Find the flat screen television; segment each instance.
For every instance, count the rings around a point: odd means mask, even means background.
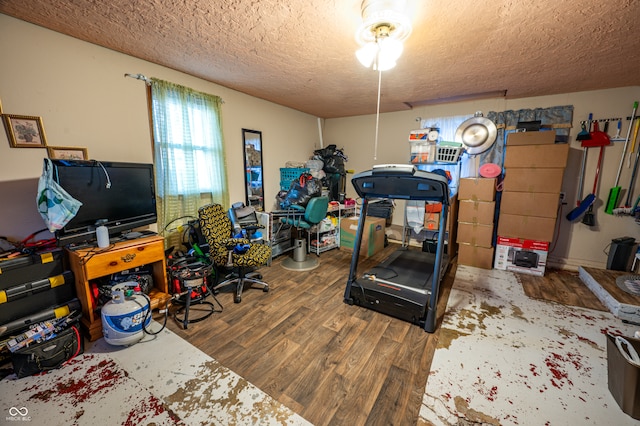
[[[87,161],[75,160],[52,160],[54,179],[73,197],[83,203],[75,217],[69,221],[64,228],[56,232],[57,244],[61,246],[94,241],[96,224],[99,220],[107,221],[103,224],[108,228],[110,236],[125,234],[133,229],[157,222],[156,197],[153,164],[100,161],[92,160]]]

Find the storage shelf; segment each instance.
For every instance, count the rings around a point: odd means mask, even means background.
[[[342,204],[334,205],[329,206],[327,213],[328,216],[336,217],[338,222],[336,226],[332,226],[330,229],[319,231],[317,226],[309,230],[308,234],[308,248],[309,252],[318,255],[323,252],[333,249],[338,248],[340,244],[340,229],[341,219],[344,217],[355,215],[356,209],[356,205],[345,206]],[[334,240],[327,244],[322,244],[318,245],[317,242],[328,237]]]

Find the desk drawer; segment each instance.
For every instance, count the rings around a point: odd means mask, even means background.
[[[155,243],[131,246],[94,255],[84,266],[85,267],[86,279],[90,280],[151,263],[156,262],[164,257],[164,246],[161,240]]]

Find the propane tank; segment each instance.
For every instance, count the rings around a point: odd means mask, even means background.
[[[133,281],[116,284],[112,289],[112,299],[105,304],[101,310],[101,314],[103,330],[103,336],[106,342],[112,345],[132,345],[141,340],[144,336],[144,328],[150,323],[151,317],[148,313],[150,308],[147,299],[143,296],[134,292],[133,288],[137,287],[138,283]],[[143,323],[146,317],[146,321],[143,328]]]

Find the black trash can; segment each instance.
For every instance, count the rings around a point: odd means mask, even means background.
[[[607,269],[611,270],[626,271],[630,271],[632,262],[637,248],[637,244],[634,237],[620,237],[612,240],[608,256]]]

